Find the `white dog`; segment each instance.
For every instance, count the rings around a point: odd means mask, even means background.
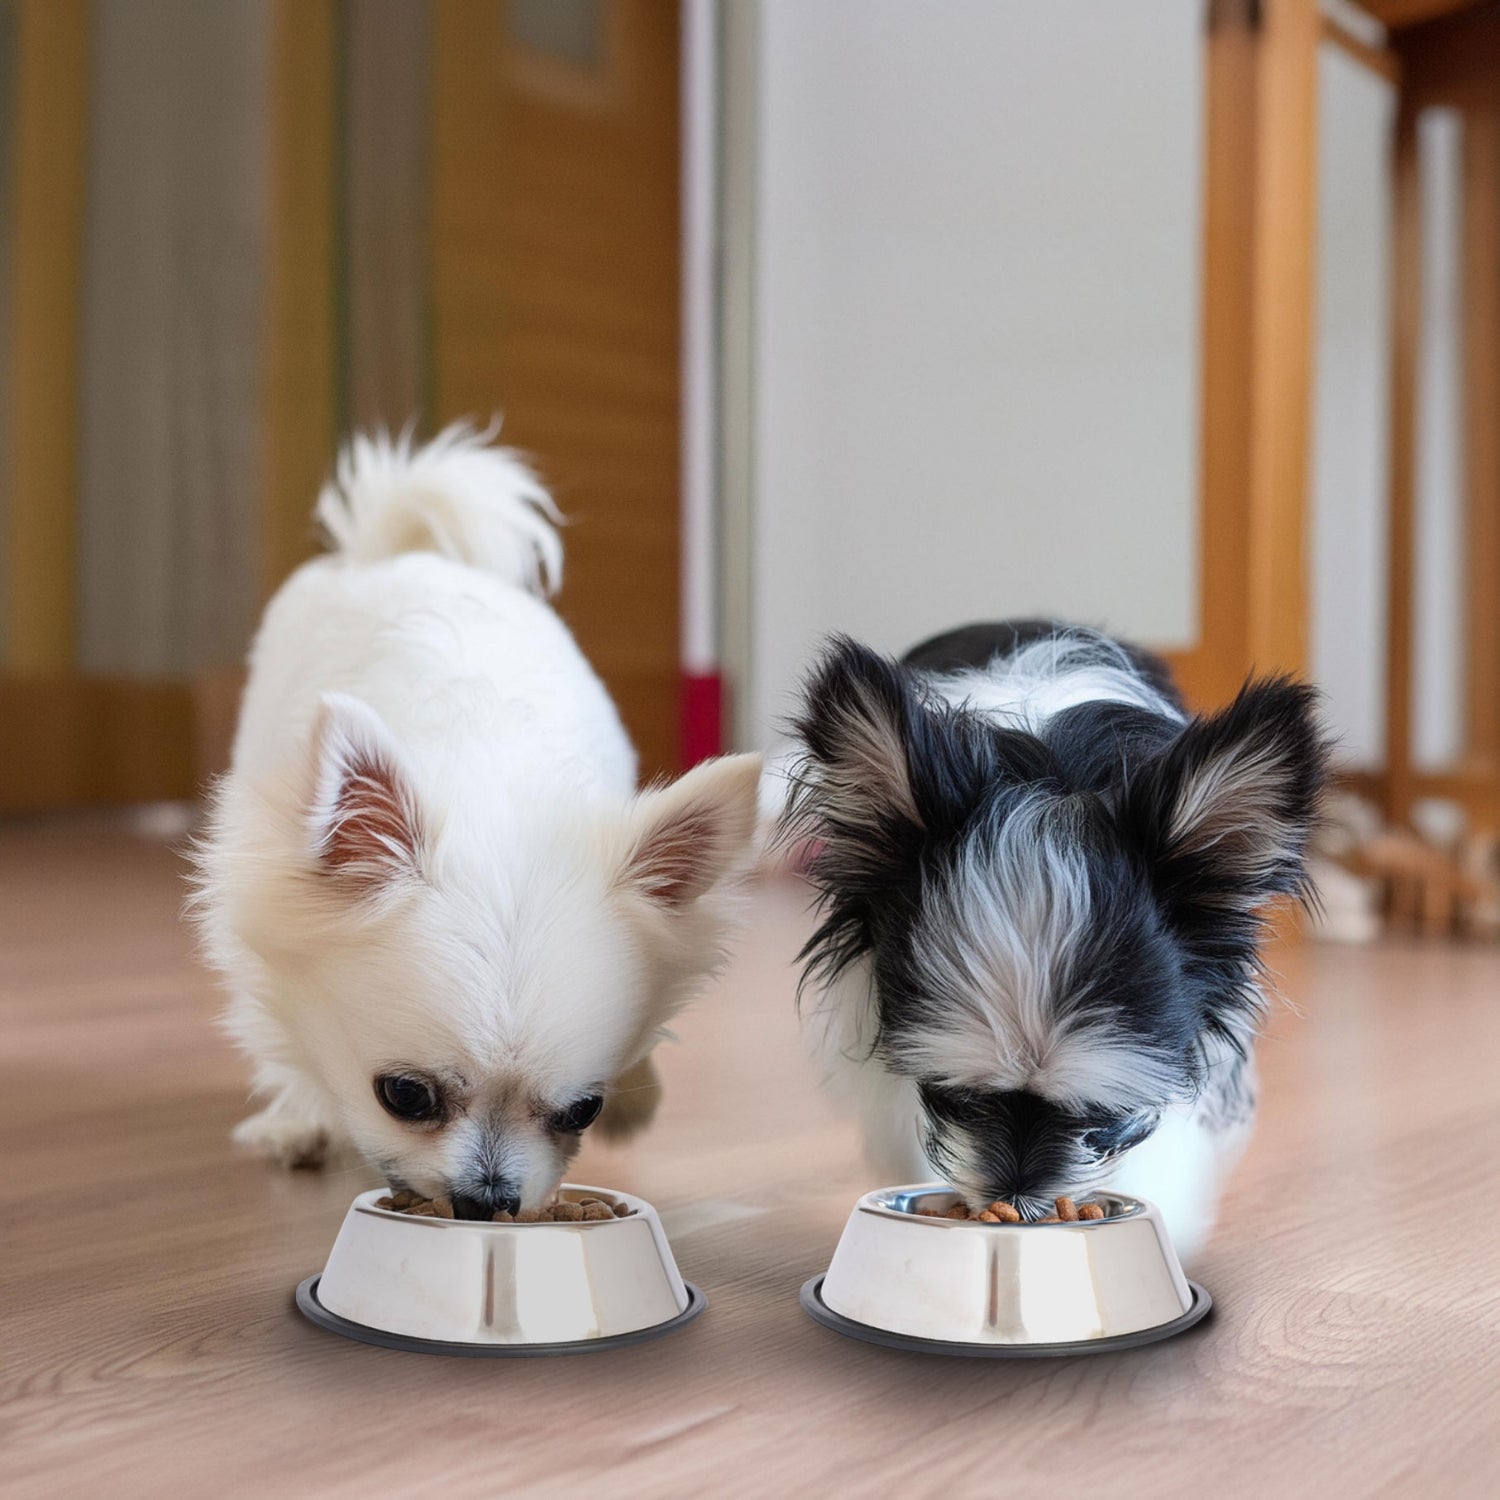
[[[227,1024],[255,1063],[255,1087],[270,1100],[235,1136],[288,1164],[318,1164],[329,1148],[350,1141],[397,1186],[451,1199],[459,1216],[487,1217],[547,1203],[590,1122],[625,1132],[649,1120],[658,1093],[649,1057],[667,1022],[720,962],[733,880],[752,850],[759,757],[737,756],[702,765],[666,788],[635,794],[635,757],[611,700],[544,596],[558,585],[562,559],[553,504],[526,466],[470,429],[456,426],[418,450],[405,440],[354,440],[316,507],[333,552],[298,569],[269,605],[255,646],[234,753],[199,856],[198,917],[208,957],[232,990]]]

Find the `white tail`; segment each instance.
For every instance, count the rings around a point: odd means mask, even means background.
[[[562,546],[555,527],[563,518],[536,476],[512,450],[490,445],[496,429],[482,431],[467,423],[455,423],[423,446],[415,446],[409,433],[393,438],[385,433],[355,437],[340,451],[335,477],[320,493],[314,512],[332,547],[357,561],[372,562],[410,551],[433,551],[491,573],[540,596],[553,594],[562,582]]]

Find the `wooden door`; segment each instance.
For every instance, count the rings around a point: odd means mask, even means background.
[[[676,769],[678,697],[678,6],[654,0],[437,0],[433,37],[431,358],[434,421],[504,412],[503,439],[531,453],[570,521],[561,610],[617,700],[648,776]]]

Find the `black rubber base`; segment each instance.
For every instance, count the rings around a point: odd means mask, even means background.
[[[853,1339],[909,1352],[976,1358],[1043,1358],[1115,1352],[1167,1339],[1196,1325],[1212,1310],[1212,1298],[1200,1285],[1190,1282],[1193,1304],[1181,1317],[1153,1328],[1107,1338],[1048,1344],[988,1344],[930,1340],[886,1330],[849,1319],[829,1309],[821,1298],[822,1274],[809,1280],[801,1289],[801,1304],[811,1318],[828,1328]]]
[[[657,1339],[673,1332],[695,1319],[706,1307],[706,1297],[696,1285],[684,1282],[690,1300],[685,1310],[673,1318],[645,1329],[608,1337],[547,1344],[498,1344],[436,1341],[393,1333],[349,1321],[325,1309],[317,1298],[318,1275],[300,1282],[295,1295],[296,1307],[311,1323],[345,1338],[385,1348],[426,1354],[476,1358],[519,1358],[585,1353],[621,1348]]]

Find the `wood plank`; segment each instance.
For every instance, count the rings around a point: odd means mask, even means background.
[[[1354,33],[1335,16],[1326,13],[1321,16],[1320,24],[1323,41],[1336,47],[1362,66],[1384,78],[1393,85],[1399,86],[1402,79],[1402,64],[1399,54],[1386,47],[1374,45]]]
[[[1404,92],[1414,108],[1440,105],[1462,110],[1492,111],[1497,94],[1496,74],[1500,67],[1500,5],[1491,0],[1486,4],[1392,33],[1391,46],[1402,60]]]
[[[1461,809],[1465,817],[1465,828],[1473,828],[1482,833],[1491,828],[1500,817],[1500,785],[1489,762],[1463,761],[1442,769],[1412,769],[1409,778],[1409,796],[1414,803],[1429,798],[1451,802]],[[1341,787],[1384,807],[1386,802],[1388,776],[1383,768],[1342,768],[1337,780]]]
[[[1486,0],[1355,0],[1361,7],[1387,26],[1395,28],[1405,27],[1474,9],[1483,4]]]
[[[1228,698],[1251,670],[1304,671],[1307,657],[1307,457],[1311,371],[1318,11],[1312,0],[1212,0],[1207,41],[1201,404],[1199,641],[1174,658],[1188,700],[1202,707]]]
[[[193,758],[194,708],[192,693],[186,685],[30,674],[23,676],[0,676],[0,814],[27,813],[90,806],[182,799],[192,796],[199,786]]]
[[[168,852],[127,838],[41,829],[0,831],[0,1119],[7,1143],[6,1231],[0,1278],[7,1318],[0,1398],[8,1495],[277,1495],[608,1496],[981,1494],[1088,1487],[1107,1495],[1399,1495],[1488,1496],[1500,1452],[1500,1292],[1492,1217],[1500,1136],[1492,1060],[1500,1051],[1500,950],[1478,945],[1299,946],[1271,956],[1293,1006],[1277,1007],[1261,1059],[1261,1121],[1208,1250],[1190,1270],[1216,1297],[1213,1319],[1179,1340],[1101,1360],[992,1362],[916,1358],[844,1341],[808,1321],[797,1306],[799,1284],[824,1268],[855,1195],[871,1184],[849,1123],[822,1098],[800,1052],[789,959],[806,930],[805,891],[771,886],[752,895],[750,940],[722,983],[681,1020],[682,1045],[661,1049],[665,1102],[653,1133],[628,1147],[585,1142],[577,1178],[639,1192],[662,1208],[680,1267],[710,1299],[699,1322],[660,1343],[590,1358],[493,1363],[412,1356],[350,1344],[302,1323],[290,1305],[293,1286],[320,1267],[363,1170],[282,1175],[231,1150],[226,1133],[244,1108],[244,1069],[213,1024],[219,1003],[177,919],[183,872]]]
[[[1264,0],[1260,14],[1260,92],[1257,118],[1256,261],[1252,293],[1254,360],[1249,396],[1252,404],[1248,547],[1249,589],[1246,653],[1251,669],[1304,672],[1308,653],[1307,489],[1316,221],[1318,10],[1316,0]]]
[[[1173,665],[1188,701],[1203,708],[1227,700],[1244,674],[1243,629],[1248,607],[1248,586],[1242,549],[1248,518],[1252,407],[1245,397],[1251,360],[1256,204],[1251,189],[1256,165],[1257,65],[1254,7],[1239,0],[1213,0],[1206,34],[1200,399],[1198,644],[1173,656]]]
[[[0,602],[5,614],[6,665],[17,672],[64,672],[73,665],[76,634],[74,571],[76,536],[77,434],[81,263],[87,151],[89,6],[86,0],[20,0],[15,13],[13,214],[9,298],[8,457],[0,490],[9,498],[0,518],[8,527]]]
[[[1500,790],[1500,72],[1497,68],[1492,108],[1467,112],[1463,119],[1461,290],[1463,313],[1463,467],[1465,492],[1465,669],[1466,750],[1470,758],[1490,765]]]
[[[267,598],[293,569],[316,549],[310,514],[317,490],[330,472],[341,422],[338,292],[338,156],[339,0],[273,0],[268,89],[270,128],[263,385],[264,401],[260,578]]]
[[[1393,230],[1390,277],[1392,347],[1390,376],[1385,713],[1385,817],[1398,828],[1409,823],[1414,793],[1412,781],[1412,702],[1414,651],[1416,431],[1421,335],[1422,247],[1421,198],[1415,110],[1404,100],[1397,119],[1393,159]]]

